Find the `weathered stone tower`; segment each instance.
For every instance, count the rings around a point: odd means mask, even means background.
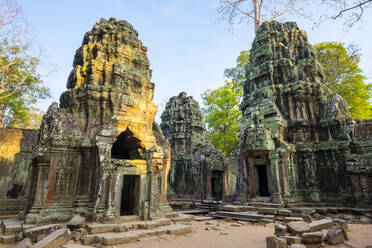
[[[123,215],[137,215],[144,219],[160,216],[171,211],[166,198],[166,180],[170,164],[169,145],[153,122],[157,107],[152,101],[154,85],[151,81],[151,70],[146,53],[147,49],[138,39],[138,34],[128,22],[112,19],[108,21],[102,19],[84,37],[82,45],[76,52],[73,64],[73,69],[68,79],[67,90],[60,96],[60,107],[54,102],[49,108],[41,125],[39,138],[34,156],[30,198],[30,207],[26,221],[31,222],[69,219],[72,214],[79,213],[95,220],[108,220]]]
[[[205,198],[221,198],[232,197],[235,192],[237,167],[235,163],[224,156],[220,151],[209,144],[206,137],[206,131],[202,113],[198,103],[192,96],[187,96],[186,92],[182,92],[176,97],[172,97],[167,104],[165,109],[161,116],[162,121],[161,127],[165,137],[169,140],[171,147],[171,170],[169,176],[168,196],[173,197],[189,197],[200,198],[201,194]]]
[[[244,97],[241,107],[243,118],[241,125],[241,176],[240,185],[242,198],[247,200],[260,196],[270,196],[273,202],[327,202],[350,203],[354,201],[360,203],[372,203],[372,121],[356,122],[349,116],[348,109],[344,99],[330,91],[323,83],[322,67],[315,58],[313,49],[304,31],[300,30],[295,23],[287,23],[269,22],[261,26],[252,45],[249,64],[246,69],[246,81],[244,85]],[[365,130],[365,139],[360,138],[360,129]],[[355,147],[363,147],[363,155]]]

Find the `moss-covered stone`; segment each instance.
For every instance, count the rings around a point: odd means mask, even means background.
[[[365,203],[372,201],[372,193],[371,174],[366,175],[366,179],[356,182],[351,173],[359,174],[355,170],[355,160],[362,161],[361,156],[354,153],[353,147],[360,146],[365,147],[363,154],[365,161],[362,168],[371,168],[371,149],[372,141],[361,141],[352,134],[362,126],[350,118],[346,101],[331,91],[322,83],[324,78],[322,67],[316,59],[311,45],[307,39],[306,33],[298,28],[295,23],[287,23],[269,22],[263,24],[258,31],[251,50],[249,63],[246,69],[246,81],[244,85],[244,95],[241,107],[243,115],[240,132],[241,142],[241,178],[240,182],[241,196],[244,200],[260,196],[270,196],[273,201],[280,202],[296,202],[300,201],[319,202],[340,202],[349,203],[353,201],[360,203],[355,195],[358,190],[354,184],[363,185],[367,190],[363,197]],[[364,122],[363,129],[368,129],[372,123],[371,119]]]
[[[171,146],[172,164],[169,176],[168,196],[173,197],[189,197],[200,198],[201,195],[206,198],[231,198],[235,195],[237,167],[234,161],[228,159],[217,149],[212,146],[208,141],[203,116],[198,103],[192,96],[187,96],[186,92],[182,92],[177,96],[170,98],[161,117],[162,121],[161,125],[164,135],[169,141]]]

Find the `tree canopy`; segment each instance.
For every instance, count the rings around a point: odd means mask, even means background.
[[[344,44],[336,42],[325,42],[314,45],[315,52],[318,60],[323,66],[325,77],[324,83],[334,92],[343,97],[346,101],[350,108],[350,113],[353,118],[362,119],[372,118],[372,107],[371,103],[372,93],[372,85],[365,83],[366,77],[362,75],[362,71],[359,66],[360,58],[360,51],[354,46],[350,46],[349,48],[345,48]]]
[[[0,101],[0,127],[12,127],[16,122],[18,126],[26,127],[32,118],[28,115],[32,112],[32,107],[38,100],[50,97],[49,89],[42,85],[41,76],[37,73],[37,69],[40,64],[39,58],[32,55],[32,51],[18,24],[23,21],[20,18],[20,9],[16,7],[15,2],[10,0],[1,0],[0,5],[3,8],[0,14]]]
[[[255,25],[255,33],[263,22],[271,21],[283,16],[291,12],[297,13],[301,12],[295,9],[297,3],[304,0],[219,0],[219,6],[217,10],[221,14],[221,19],[226,20],[232,25],[236,22],[240,23],[244,21],[248,22],[253,21]]]
[[[237,59],[237,66],[233,68],[229,68],[224,71],[224,75],[230,80],[226,80],[224,85],[214,90],[207,90],[202,95],[203,102],[205,107],[203,110],[210,135],[211,143],[228,157],[232,157],[237,154],[239,147],[239,139],[238,135],[241,116],[241,113],[239,109],[239,104],[241,100],[243,92],[242,86],[245,79],[245,68],[249,59],[249,51],[242,51]]]

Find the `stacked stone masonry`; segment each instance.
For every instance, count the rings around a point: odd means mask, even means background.
[[[306,33],[298,28],[295,23],[286,23],[270,22],[262,24],[253,42],[249,63],[246,69],[246,81],[244,85],[244,94],[241,108],[243,115],[240,132],[241,142],[240,173],[240,195],[242,200],[249,200],[259,197],[269,197],[273,201],[278,203],[299,202],[319,202],[367,205],[372,204],[372,120],[354,120],[349,115],[348,108],[344,99],[331,91],[323,83],[324,78],[322,67],[316,59],[311,45],[307,39]]]
[[[151,70],[146,53],[147,49],[138,39],[138,34],[128,22],[111,18],[109,21],[102,19],[84,37],[82,45],[76,52],[73,64],[73,69],[68,79],[67,90],[60,96],[60,107],[54,102],[49,108],[41,124],[39,137],[35,148],[33,162],[31,166],[31,179],[28,186],[31,190],[26,222],[55,221],[69,220],[73,214],[81,214],[91,220],[104,221],[123,215],[136,215],[144,219],[161,216],[171,211],[166,198],[166,180],[170,165],[169,144],[164,138],[154,122],[154,117],[158,107],[152,102],[154,85],[151,81]]]
[[[182,92],[177,96],[170,98],[162,115],[161,127],[165,137],[169,140],[171,147],[171,169],[169,175],[169,182],[168,193],[169,197],[182,198],[204,198],[233,199],[235,194],[236,188],[237,166],[235,161],[229,159],[225,156],[208,142],[203,115],[200,109],[198,102],[184,92]]]

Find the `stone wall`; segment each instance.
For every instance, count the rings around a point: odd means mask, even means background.
[[[32,168],[30,211],[27,215],[27,222],[65,220],[78,213],[98,221],[110,220],[121,215],[137,215],[144,219],[160,216],[171,211],[166,198],[166,176],[169,170],[169,144],[160,138],[162,133],[155,135],[153,131],[153,122],[157,107],[152,101],[154,85],[151,81],[151,70],[146,53],[147,49],[138,38],[138,34],[128,22],[112,18],[108,21],[103,19],[96,23],[91,31],[85,34],[82,45],[76,52],[71,73],[67,82],[67,90],[60,96],[60,107],[54,102],[49,108],[41,125],[39,138],[35,153],[35,161]]]
[[[200,199],[201,196],[205,198],[232,198],[235,194],[237,167],[234,161],[228,159],[208,142],[203,116],[198,103],[192,96],[187,96],[186,92],[182,92],[177,96],[170,98],[161,117],[162,121],[161,126],[165,137],[169,140],[171,146],[172,162],[168,183],[169,183],[168,192],[169,197],[178,198],[195,198]]]
[[[24,210],[26,199],[27,190],[26,185],[27,179],[29,175],[29,165],[32,160],[32,149],[36,142],[38,135],[38,130],[29,130],[15,129],[1,128],[0,131],[0,215],[7,215],[18,214],[18,212]]]
[[[240,172],[242,176],[240,181],[241,197],[246,200],[262,196],[267,197],[276,202],[320,202],[349,203],[356,200],[355,196],[357,179],[351,180],[350,172],[356,168],[359,160],[368,169],[371,165],[371,140],[359,138],[360,129],[365,130],[371,121],[354,121],[349,115],[345,100],[331,91],[323,84],[323,74],[322,67],[316,59],[311,45],[307,39],[306,33],[298,28],[295,23],[287,23],[269,22],[261,26],[252,45],[250,56],[250,61],[246,69],[246,81],[244,85],[244,96],[241,106],[243,117],[241,125],[241,161]],[[362,181],[371,181],[371,175],[365,174],[366,179],[356,176]],[[369,185],[360,181],[359,185]],[[363,149],[352,149],[356,147]]]

